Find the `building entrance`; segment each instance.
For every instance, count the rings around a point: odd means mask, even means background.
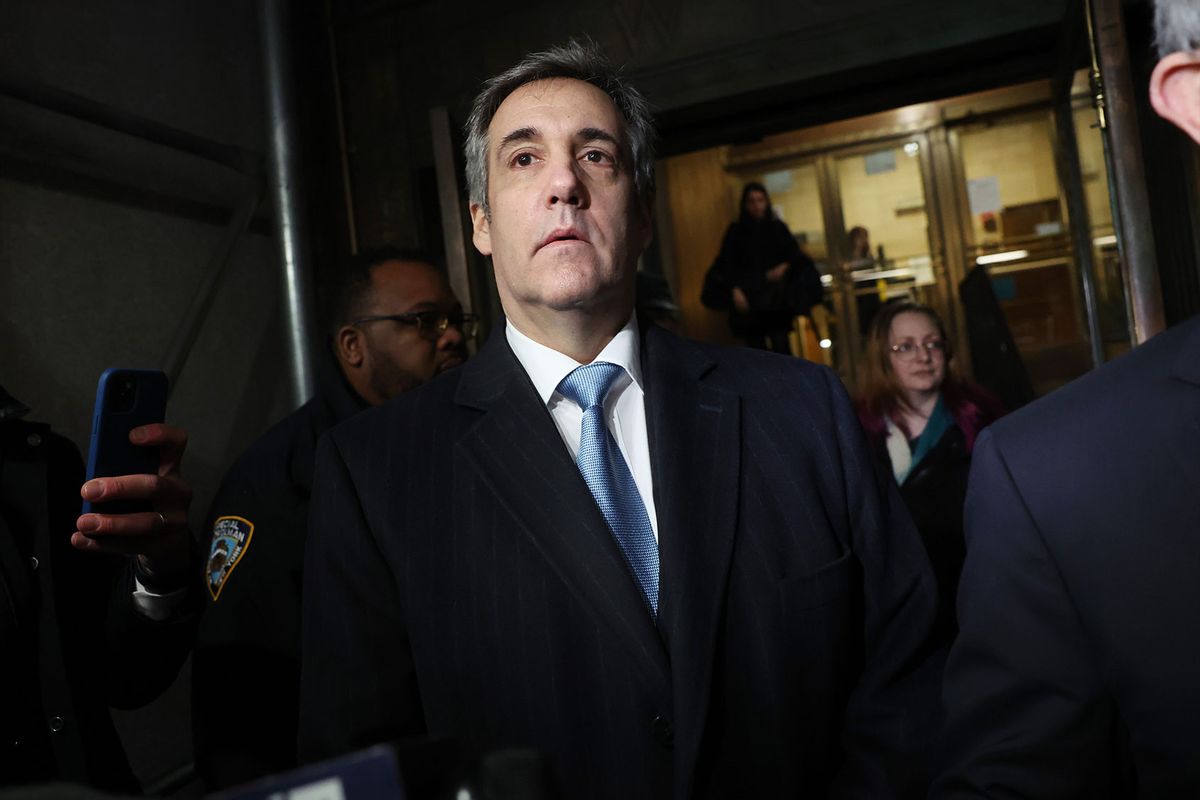
[[[915,106],[667,159],[662,164],[661,244],[680,303],[683,331],[699,339],[734,341],[721,315],[699,305],[704,273],[718,251],[724,228],[736,217],[742,186],[753,180],[767,187],[776,213],[819,267],[827,291],[825,306],[797,323],[793,353],[832,365],[852,388],[856,383],[863,355],[863,335],[876,309],[884,302],[903,297],[934,307],[945,318],[968,373],[987,310],[959,288],[974,270],[982,270],[991,294],[1035,395],[1044,394],[1130,346],[1125,295],[1113,227],[1101,139],[1081,72],[1069,114],[1056,113],[1048,80]],[[1068,190],[1085,200],[1079,219],[1071,220]]]

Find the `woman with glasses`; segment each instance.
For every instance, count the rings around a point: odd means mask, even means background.
[[[972,447],[980,431],[1004,413],[999,403],[989,392],[963,378],[956,367],[941,318],[929,307],[902,301],[885,304],[875,315],[868,330],[862,392],[857,403],[860,419],[881,461],[891,471],[925,543],[938,583],[942,603],[941,620],[947,634],[954,632],[954,600],[965,551],[963,536],[963,512]]]

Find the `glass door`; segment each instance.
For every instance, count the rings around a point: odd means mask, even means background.
[[[1078,272],[1055,161],[1053,117],[1047,109],[961,125],[951,132],[951,141],[957,155],[962,226],[961,234],[967,270],[985,269],[1035,393],[1040,396],[1087,371],[1091,365]]]
[[[924,136],[912,136],[843,152],[831,157],[830,172],[835,196],[832,200],[841,229],[835,234],[839,237],[837,283],[848,346],[858,358],[863,352],[864,337],[875,313],[887,301],[906,299],[935,307],[945,316],[944,293],[939,290],[938,266],[925,188],[930,185]]]
[[[832,365],[852,389],[855,385],[865,332],[876,309],[885,301],[904,297],[933,306],[944,313],[945,295],[940,286],[937,251],[931,244],[931,223],[926,208],[926,187],[930,185],[924,154],[927,138],[920,134],[859,146],[851,146],[809,159],[732,172],[728,186],[733,208],[746,181],[761,181],[770,193],[776,215],[786,223],[801,247],[816,263],[826,290],[826,302],[807,319],[798,318],[793,348],[795,354]]]
[[[857,389],[865,331],[878,308],[887,301],[906,298],[933,307],[943,318],[963,372],[990,386],[1008,382],[1025,399],[1054,389],[1129,346],[1123,270],[1116,247],[1102,145],[1086,96],[1073,90],[1074,109],[1052,98],[1049,82],[1036,82],[766,137],[762,140],[672,157],[666,174],[671,226],[662,239],[673,242],[674,269],[689,336],[731,343],[724,314],[699,308],[701,283],[727,225],[738,216],[742,188],[749,181],[761,182],[769,191],[776,214],[819,268],[826,291],[825,304],[797,321],[791,352],[833,366],[852,391]],[[1093,347],[1090,331],[1098,331],[1101,347]],[[970,339],[981,342],[977,358]]]

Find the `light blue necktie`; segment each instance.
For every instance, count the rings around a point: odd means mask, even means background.
[[[556,389],[561,395],[577,404],[584,411],[577,464],[588,486],[639,584],[652,615],[657,616],[659,577],[659,554],[651,523],[631,472],[605,422],[603,402],[614,382],[624,371],[624,367],[606,362],[597,362],[575,369],[562,380]]]

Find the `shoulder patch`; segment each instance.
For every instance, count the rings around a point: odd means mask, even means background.
[[[211,546],[205,572],[208,589],[213,601],[217,600],[226,582],[248,548],[252,537],[254,526],[249,520],[236,516],[223,516],[217,518],[213,523]]]

